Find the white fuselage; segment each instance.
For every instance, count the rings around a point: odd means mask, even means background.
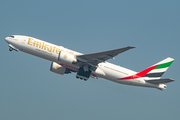
[[[80,69],[78,68],[80,67],[72,64],[63,63],[63,62],[58,60],[58,56],[60,51],[63,51],[67,53],[71,54],[75,56],[78,55],[82,55],[82,53],[76,52],[63,47],[52,44],[38,39],[26,36],[16,35],[15,34],[15,38],[10,37],[6,37],[5,39],[7,43],[8,43],[10,47],[14,47],[14,48],[26,53],[37,56],[50,61],[55,62],[59,64],[63,65],[63,67],[66,67],[70,69],[76,70]],[[133,71],[117,65],[112,64],[108,62],[103,62],[98,64],[98,68],[97,71],[92,71],[92,74],[95,74],[97,77],[107,79],[111,81],[123,84],[138,86],[148,87],[159,88],[159,84],[153,84],[145,82],[145,80],[141,78],[125,80],[119,80],[119,78],[121,78],[132,75],[136,74],[138,72]]]

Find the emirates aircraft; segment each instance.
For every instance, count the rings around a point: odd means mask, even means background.
[[[66,74],[73,72],[76,72],[76,78],[79,78],[84,80],[88,80],[90,78],[88,77],[97,78],[103,78],[117,83],[136,86],[155,88],[160,89],[158,90],[166,89],[166,87],[165,83],[171,82],[175,80],[168,78],[164,79],[160,79],[163,74],[168,68],[172,63],[174,59],[169,57],[140,72],[136,72],[120,66],[110,63],[105,61],[109,59],[114,59],[115,56],[130,49],[135,48],[130,46],[118,49],[102,52],[90,54],[84,54],[70,50],[61,46],[55,45],[35,38],[27,36],[17,35],[13,35],[9,37],[5,37],[5,41],[9,44],[9,49],[10,51],[14,50],[17,51],[19,50],[26,53],[40,57],[47,60],[52,61],[50,69],[52,72],[63,75]]]

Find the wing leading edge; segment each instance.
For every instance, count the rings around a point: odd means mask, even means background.
[[[111,59],[121,53],[133,48],[134,48],[136,47],[132,47],[128,46],[129,47],[126,47],[118,49],[108,51],[96,53],[84,55],[81,55],[77,56],[77,59],[82,62],[86,62],[88,64],[92,66],[96,66],[100,63],[105,61],[109,59]]]

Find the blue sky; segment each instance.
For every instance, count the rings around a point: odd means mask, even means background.
[[[1,25],[0,29],[1,47],[0,77],[0,120],[37,120],[41,119],[45,120],[54,119],[73,120],[71,119],[86,120],[90,120],[94,119],[103,120],[115,120],[124,119],[128,120],[137,119],[147,119],[145,120],[160,119],[167,120],[172,119],[176,120],[180,119],[179,110],[180,112],[180,102],[179,87],[180,81],[178,76],[180,63],[179,49],[180,39],[180,1],[176,0],[166,1],[168,0],[159,1],[153,0],[149,1],[145,0],[128,1],[116,0],[71,0],[67,1],[57,0],[2,0],[0,6],[0,21]],[[91,78],[86,82],[75,78],[75,74],[64,75],[64,76],[49,72],[51,62],[22,52],[9,52],[8,45],[4,40],[4,38],[11,35],[26,35],[41,39],[85,54],[115,49],[127,46],[135,46],[136,48],[116,56],[114,60],[107,60],[110,62],[136,71],[140,71],[168,57],[175,58],[174,62],[163,76],[163,78],[172,78],[177,81],[167,84],[167,90],[161,91],[154,89],[130,86],[123,85],[102,79],[95,79]]]

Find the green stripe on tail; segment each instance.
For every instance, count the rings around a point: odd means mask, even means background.
[[[166,68],[170,66],[174,60],[163,64],[158,65],[156,68],[153,69],[157,69]]]

